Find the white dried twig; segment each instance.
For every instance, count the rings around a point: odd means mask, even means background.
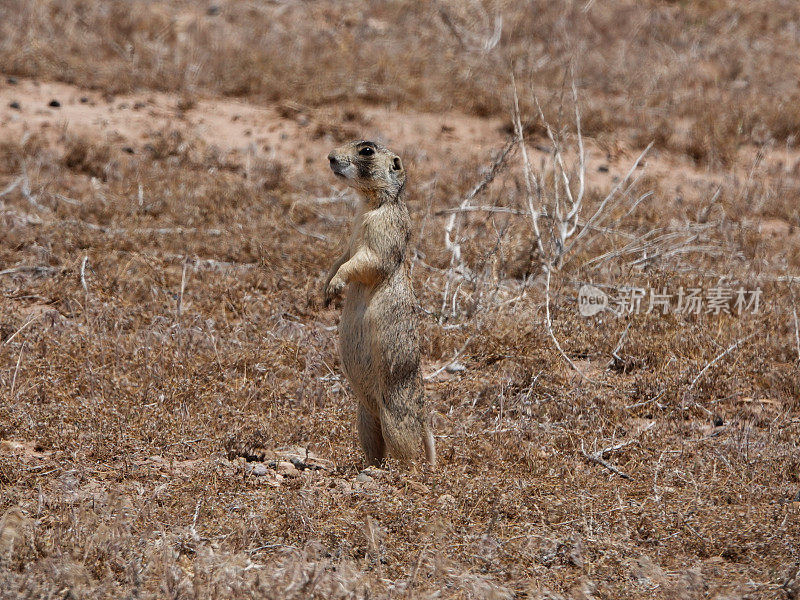
[[[89,291],[88,284],[86,278],[86,269],[88,262],[88,255],[85,255],[82,261],[80,271],[80,281],[82,286],[84,290],[85,297],[84,306],[84,312],[87,324],[89,320],[88,306],[89,302]]]
[[[625,339],[630,328],[632,322],[629,320],[625,329],[621,335],[615,348],[612,352],[612,356],[615,360],[619,362],[623,362],[623,360],[618,354],[623,346]],[[614,365],[614,361],[611,361],[608,366]]]
[[[613,465],[609,463],[602,458],[603,451],[592,453],[588,453],[584,448],[583,442],[581,442],[581,451],[584,457],[593,462],[609,470],[620,477],[627,480],[633,480],[633,477],[621,471]]]
[[[0,271],[0,275],[9,275],[18,273],[22,272],[43,273],[52,273],[58,271],[59,269],[52,267],[39,266],[31,265],[21,265],[14,267]]]
[[[440,210],[435,213],[436,216],[459,213],[483,212],[494,213],[502,213],[523,216],[527,216],[529,213],[525,211],[502,206],[467,206],[462,208],[462,207]]]
[[[579,241],[590,231],[590,227],[602,220],[606,206],[617,194],[623,185],[627,183],[645,156],[653,146],[652,141],[642,152],[637,158],[625,176],[620,180],[603,200],[600,204],[595,212],[582,228],[565,251],[566,255],[575,245]]]
[[[1,198],[8,194],[18,187],[23,181],[23,177],[20,176],[9,184],[0,194],[0,198]]]
[[[85,276],[86,268],[88,261],[88,256],[84,256],[81,264],[80,273],[80,278],[81,284],[84,290],[87,297],[89,293],[88,286]]]
[[[529,215],[543,270],[563,269],[575,245],[590,233],[600,234],[618,233],[603,227],[603,222],[612,216],[613,210],[623,199],[629,198],[629,189],[638,182],[639,176],[635,176],[636,170],[652,145],[648,146],[639,156],[626,174],[610,191],[587,220],[581,219],[586,189],[586,153],[583,141],[580,111],[576,86],[574,81],[571,88],[576,130],[576,162],[570,169],[565,159],[561,140],[549,123],[537,98],[533,97],[538,113],[538,117],[544,127],[550,143],[549,149],[552,163],[552,178],[544,171],[537,176],[531,167],[524,136],[515,77],[512,70],[511,74],[513,97],[512,120],[521,149],[522,169]],[[652,194],[645,194],[632,200],[625,214],[617,218],[616,223],[633,211],[637,205]],[[550,224],[547,240],[542,227],[542,219],[547,219]]]
[[[577,93],[573,80],[572,91],[577,133],[578,151],[578,161],[577,170],[579,181],[577,194],[573,197],[572,185],[565,166],[560,146],[549,123],[546,119],[537,98],[534,97],[541,121],[545,126],[548,137],[552,145],[554,155],[553,174],[554,209],[555,215],[555,226],[558,230],[558,236],[556,240],[556,252],[552,260],[554,266],[560,266],[566,249],[565,245],[567,240],[574,234],[578,226],[578,218],[585,191],[585,155],[581,130],[580,112],[578,108]],[[562,210],[559,190],[561,185],[569,205],[566,215]]]
[[[177,319],[180,320],[182,312],[182,303],[185,289],[188,260],[184,260],[183,263],[181,282],[178,300],[176,309]]]
[[[25,342],[22,344],[12,379],[10,393],[10,397],[13,398],[17,377],[25,347]]]
[[[800,330],[798,327],[798,318],[797,313],[795,308],[793,306],[793,314],[795,329],[795,335],[796,347],[798,358],[799,363],[800,361]]]
[[[556,348],[569,366],[581,376],[581,378],[595,385],[611,386],[610,384],[596,381],[582,372],[563,350],[560,344],[554,334],[552,324],[550,313],[550,286],[551,272],[548,268],[546,272],[546,283],[545,287],[546,303],[546,318],[545,323],[547,331]]]
[[[536,187],[537,199],[541,201],[541,185],[533,172],[529,162],[522,124],[515,78],[512,71],[512,76],[513,98],[514,102],[512,115],[516,134],[521,150],[521,156],[524,179],[526,188],[526,198],[530,215],[536,243],[542,259],[543,267],[549,271],[550,267],[546,258],[547,255],[544,249],[543,242],[539,225],[539,220],[542,215],[542,211],[534,207],[533,183]]]
[[[736,341],[735,343],[730,346],[711,361],[705,365],[705,366],[692,381],[687,390],[692,390],[696,384],[703,376],[707,371],[729,353],[754,336],[758,332],[754,332],[749,335]]]
[[[494,180],[504,165],[508,155],[516,144],[516,140],[511,140],[506,145],[497,155],[483,178],[465,196],[457,209],[451,212],[444,229],[444,238],[445,246],[451,255],[450,263],[444,288],[440,313],[440,322],[444,319],[449,299],[453,305],[453,314],[455,314],[455,293],[450,297],[450,291],[456,280],[456,273],[462,277],[470,275],[470,270],[463,262],[461,252],[461,241],[459,235],[462,220],[458,217],[462,212],[466,212],[474,198],[484,191]]]
[[[13,340],[15,338],[40,316],[41,316],[42,313],[37,314],[33,314],[21,327],[8,338],[3,342],[3,346],[10,344]]]
[[[424,377],[424,381],[429,381],[435,378],[458,360],[464,352],[469,344],[473,339],[474,336],[470,336],[465,342],[462,346],[453,356],[453,358],[446,363],[442,367],[438,369],[434,372]]]

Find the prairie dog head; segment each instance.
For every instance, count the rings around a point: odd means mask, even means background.
[[[349,186],[355,189],[368,199],[377,201],[380,205],[384,201],[397,199],[405,184],[405,172],[400,156],[383,146],[374,142],[361,140],[347,143],[333,150],[328,156],[331,170]]]

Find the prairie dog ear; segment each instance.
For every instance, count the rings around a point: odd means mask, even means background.
[[[395,156],[392,161],[392,170],[397,171],[402,171],[403,169],[402,163],[400,158],[396,156]]]

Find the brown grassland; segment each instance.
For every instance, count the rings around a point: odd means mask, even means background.
[[[609,0],[425,2],[110,0],[0,0],[0,598],[753,598],[800,599],[800,64],[800,4],[792,0]],[[363,470],[354,425],[355,410],[336,352],[338,310],[322,308],[320,285],[347,232],[356,198],[329,173],[325,156],[334,145],[351,138],[377,138],[404,156],[414,232],[408,253],[421,314],[423,367],[441,464]],[[586,191],[578,226],[599,213],[547,280],[531,223],[522,151],[512,118],[514,73],[527,155],[545,190],[532,200],[552,208],[540,218],[545,255],[555,248],[554,151],[536,104],[553,128],[575,194],[580,167],[572,82],[586,151]],[[578,313],[576,298],[585,281],[605,288],[761,289],[761,309],[740,314]]]

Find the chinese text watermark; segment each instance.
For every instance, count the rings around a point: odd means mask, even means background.
[[[735,288],[716,286],[708,289],[680,287],[676,290],[650,288],[622,287],[610,294],[590,284],[586,284],[580,287],[578,298],[578,306],[580,314],[588,317],[607,310],[617,315],[630,314],[709,314],[724,314],[740,316],[744,313],[758,314],[761,306],[762,289],[758,288],[751,290],[741,287]]]

